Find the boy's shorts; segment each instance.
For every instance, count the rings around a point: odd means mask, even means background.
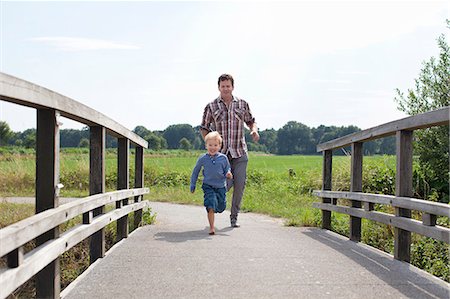
[[[224,187],[220,188],[216,188],[206,184],[203,184],[202,187],[204,194],[204,207],[205,205],[207,212],[209,209],[213,209],[215,213],[221,213],[225,210],[226,206],[226,188]]]

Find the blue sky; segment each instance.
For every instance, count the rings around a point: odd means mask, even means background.
[[[217,78],[221,73],[231,73],[235,78],[235,95],[247,99],[261,129],[273,128],[278,129],[292,119],[312,127],[320,125],[355,125],[364,129],[407,116],[397,110],[394,101],[396,87],[403,91],[413,87],[424,61],[439,53],[436,41],[440,34],[448,34],[445,19],[449,18],[448,1],[368,1],[336,1],[199,1],[195,2],[151,1],[57,1],[1,1],[1,71],[43,86],[90,106],[131,129],[140,124],[151,130],[162,130],[172,124],[187,123],[194,126],[200,123],[204,106],[218,95]],[[0,119],[8,122],[15,132],[36,126],[34,109],[21,107],[1,101],[0,106]],[[80,124],[66,120],[62,128],[82,128]]]

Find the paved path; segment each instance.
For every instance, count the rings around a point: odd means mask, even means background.
[[[116,246],[99,262],[79,278],[71,289],[62,293],[66,299],[81,298],[288,298],[449,298],[449,284],[409,265],[395,260],[390,256],[327,231],[315,228],[284,227],[279,220],[251,213],[241,214],[239,219],[242,227],[233,229],[229,228],[229,211],[216,216],[217,231],[215,236],[208,236],[207,220],[204,208],[200,207],[162,203],[151,203],[152,210],[157,213],[157,223],[137,230]]]

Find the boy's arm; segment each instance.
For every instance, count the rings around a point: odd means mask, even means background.
[[[201,162],[200,164],[201,158],[201,156],[197,161],[196,165],[195,166],[192,173],[190,183],[190,190],[193,194],[194,190],[195,192],[196,184],[201,167]]]
[[[224,171],[226,178],[231,179],[232,179],[231,167],[228,159],[226,155],[225,157],[226,163],[224,163]]]

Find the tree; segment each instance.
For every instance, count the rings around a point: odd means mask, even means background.
[[[169,149],[178,149],[180,140],[184,137],[185,138],[192,144],[194,142],[195,136],[194,130],[191,125],[187,124],[178,124],[176,125],[172,125],[167,128],[166,129],[163,134],[163,137],[166,139],[168,146]]]
[[[13,133],[10,128],[8,124],[4,121],[0,121],[0,146],[5,146],[7,145],[10,138],[12,137]]]
[[[450,96],[450,50],[443,34],[438,39],[438,46],[440,51],[438,59],[431,57],[429,61],[424,62],[418,79],[415,79],[415,85],[414,89],[408,89],[406,95],[397,89],[398,96],[394,99],[398,105],[398,109],[405,112],[410,115],[414,115],[437,109],[442,107],[449,106]],[[427,182],[430,186],[432,191],[438,192],[438,199],[442,202],[449,202],[449,125],[415,131],[415,138],[414,153],[419,156],[419,164]],[[450,30],[450,23],[447,19],[447,26]]]
[[[187,138],[183,137],[179,142],[179,148],[187,151],[191,149],[192,147],[191,143],[190,142]]]
[[[79,147],[85,148],[89,147],[90,143],[88,138],[82,138],[79,143],[78,146]]]
[[[282,155],[301,154],[310,154],[314,153],[315,146],[312,141],[311,129],[307,126],[301,123],[294,121],[290,121],[278,131],[277,145],[278,149],[278,153]]]

